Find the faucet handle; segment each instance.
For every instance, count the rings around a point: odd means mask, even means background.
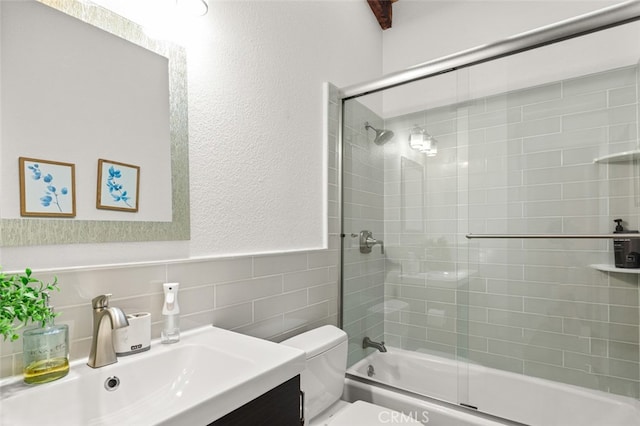
[[[109,299],[113,295],[109,293],[107,294],[100,295],[92,299],[92,305],[93,309],[97,309],[106,308],[109,306]]]

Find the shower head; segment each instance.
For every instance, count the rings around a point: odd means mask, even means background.
[[[392,139],[394,135],[393,131],[388,130],[384,129],[377,129],[373,127],[367,122],[365,122],[365,129],[371,129],[375,131],[376,135],[374,141],[375,144],[379,145],[383,145]]]

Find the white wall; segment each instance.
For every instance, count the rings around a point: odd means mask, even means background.
[[[505,38],[616,4],[621,1],[560,1],[540,0],[518,1],[452,1],[404,0],[394,4],[394,27],[384,32],[383,40],[383,73],[389,73],[448,55],[501,40]],[[621,37],[633,37],[635,29],[625,36],[617,34],[598,35],[600,41],[594,42],[592,36],[569,41],[575,45],[573,49],[549,47],[508,58],[508,65],[503,61],[494,61],[475,68],[470,77],[459,73],[450,73],[433,79],[384,92],[384,116],[389,117],[466,100],[461,98],[459,89],[468,84],[478,92],[467,95],[474,98],[545,83],[597,71],[593,67],[593,50],[596,43],[612,47],[609,58],[603,56],[604,49],[597,51],[604,70],[634,64],[637,60],[637,50],[627,49],[627,60],[620,49],[615,49],[617,40]]]
[[[500,40],[507,37],[621,2],[614,0],[589,1],[581,0],[558,1],[542,0],[515,1],[475,0],[459,1],[403,0],[394,4],[394,27],[384,32],[383,43],[383,72],[388,73],[460,51]]]
[[[322,138],[322,82],[329,81],[340,87],[379,76],[381,72],[382,35],[366,3],[358,1],[268,1],[210,1],[209,14],[180,23],[172,17],[173,37],[186,47],[188,62],[191,223],[191,241],[135,244],[113,244],[12,248],[0,248],[0,262],[6,270],[22,269],[26,265],[36,268],[62,267],[134,261],[236,255],[326,248],[326,150]],[[121,0],[100,0],[100,4],[144,25],[156,20],[160,2]]]
[[[322,81],[330,81],[338,86],[359,80],[365,74],[374,76],[380,73],[380,34],[367,12],[367,5],[353,2],[214,2],[208,17],[210,23],[201,42],[190,45],[188,53],[190,72],[194,72],[189,89],[191,104],[196,108],[190,116],[199,125],[192,128],[190,143],[192,175],[192,250],[197,253],[243,253],[316,248],[322,247],[327,232],[324,226],[323,181],[325,148],[322,143]]]

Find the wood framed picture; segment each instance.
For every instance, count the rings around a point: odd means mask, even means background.
[[[139,166],[103,159],[98,159],[98,175],[96,205],[97,209],[115,210],[129,212],[138,212],[140,170]]]
[[[75,164],[23,157],[19,157],[20,205],[21,216],[48,217],[75,217],[76,213],[75,180]]]

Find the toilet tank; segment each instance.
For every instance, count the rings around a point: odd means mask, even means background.
[[[343,391],[347,357],[347,334],[334,326],[326,325],[293,337],[280,343],[306,351],[307,366],[301,374],[301,388],[305,394],[305,419],[310,420],[340,399]]]

